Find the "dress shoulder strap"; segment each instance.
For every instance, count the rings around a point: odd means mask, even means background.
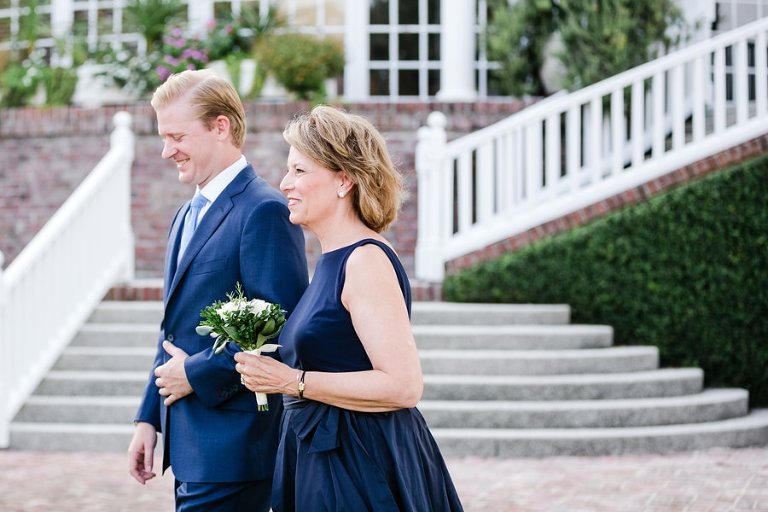
[[[346,262],[353,251],[360,246],[371,244],[378,246],[386,254],[393,266],[398,279],[399,284],[410,316],[411,312],[411,295],[410,282],[406,272],[399,258],[394,250],[388,245],[382,241],[371,238],[365,238],[349,246],[344,256],[342,266],[341,264],[342,283],[346,268]]]

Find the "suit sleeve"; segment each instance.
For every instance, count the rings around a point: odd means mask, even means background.
[[[162,339],[158,339],[158,349],[148,379],[143,398],[134,419],[135,422],[146,422],[152,424],[158,432],[161,430],[160,412],[160,406],[161,397],[155,384],[155,379],[154,370],[162,364],[162,358],[161,351],[165,351],[161,348]]]

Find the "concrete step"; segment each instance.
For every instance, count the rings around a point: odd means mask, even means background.
[[[77,423],[90,424],[94,423],[130,425],[135,417],[136,412],[140,404],[140,397],[136,395],[124,396],[46,396],[32,395],[15,417],[13,422],[28,423]]]
[[[71,346],[66,348],[53,367],[54,370],[68,371],[87,370],[120,371],[149,371],[153,362],[157,350],[153,347],[123,347]]]
[[[14,423],[10,424],[10,447],[15,450],[38,451],[85,452],[102,452],[125,453],[133,435],[134,427],[131,423],[125,424],[47,423]]]
[[[752,446],[763,446],[768,444],[768,410],[754,410],[747,416],[719,421],[673,425],[620,428],[506,429],[490,429],[434,428],[432,432],[444,456],[507,457],[592,456],[643,453],[667,453],[681,451],[703,450],[718,447],[738,448]]]
[[[500,325],[537,325],[568,324],[570,320],[570,307],[565,304],[546,305],[532,304],[488,304],[437,302],[414,302],[412,306],[412,324],[417,325],[457,325],[477,326]]]
[[[519,457],[617,455],[635,453],[664,453],[725,447],[735,448],[768,445],[768,410],[753,410],[746,416],[718,421],[672,425],[622,428],[551,428],[547,429],[431,428],[444,456]],[[10,428],[10,447],[15,450],[52,451],[124,452],[130,441],[134,427],[129,424],[39,423],[13,422]]]
[[[570,307],[566,305],[508,304],[481,304],[438,302],[414,302],[412,306],[412,322],[417,325],[436,324],[488,325],[535,324],[568,324],[570,320]],[[104,301],[94,311],[88,323],[150,323],[158,326],[162,318],[162,301]]]
[[[500,326],[470,326],[448,325],[435,326],[415,325],[413,331],[419,349],[556,350],[569,350],[587,348],[604,348],[612,345],[613,337],[613,330],[610,326],[590,325],[522,325]],[[73,340],[70,346],[153,347],[157,345],[158,326],[149,324],[113,323],[90,323],[84,325]]]
[[[530,401],[553,400],[587,400],[660,397],[689,395],[701,392],[703,381],[703,371],[697,368],[682,368],[615,374],[595,374],[540,376],[509,376],[443,375],[425,375],[423,400],[517,400]]]
[[[48,373],[35,391],[33,395],[46,396],[142,396],[150,375],[150,367],[143,371],[65,371],[53,370]]]
[[[601,349],[533,351],[485,350],[472,351],[460,350],[420,350],[422,367],[425,374],[533,375],[546,375],[588,373],[614,373],[652,370],[658,368],[658,350],[654,347],[614,347]],[[77,346],[69,346],[62,354],[52,369],[67,371],[84,370],[127,371],[144,371],[150,369],[155,353],[155,348],[145,347]]]
[[[433,325],[413,325],[413,331],[419,350],[431,349],[506,350],[569,350],[589,348],[602,348],[611,346],[613,342],[613,330],[610,326],[590,325],[527,325],[493,326]]]
[[[696,368],[684,368],[613,374],[593,374],[538,376],[458,375],[425,375],[424,400],[580,400],[657,397],[687,395],[701,392],[703,372]],[[85,371],[53,370],[48,373],[35,391],[34,395],[65,396],[105,396],[142,395],[149,376],[149,367],[143,371],[115,371],[93,370]]]
[[[748,393],[741,389],[712,389],[693,395],[647,399],[540,401],[422,401],[418,406],[431,428],[596,428],[660,425],[716,421],[745,415],[748,411]],[[13,420],[24,423],[40,422],[59,423],[109,423],[126,424],[132,422],[140,401],[139,396],[45,396],[33,395]]]
[[[615,373],[654,370],[658,368],[659,356],[657,347],[614,347],[595,349],[567,350],[536,350],[524,351],[502,350],[444,350],[430,349],[420,350],[422,369],[425,374],[470,374],[493,375],[543,375],[601,373]]]
[[[163,312],[163,303],[160,301],[102,301],[93,312],[88,321],[90,323],[107,323],[152,324],[157,328],[162,320]]]
[[[106,323],[108,324],[84,324],[70,344],[71,347],[80,347],[84,346],[97,347],[132,347],[157,348],[159,326],[155,324]]]
[[[644,426],[710,422],[742,416],[748,413],[748,391],[741,389],[710,389],[698,394],[670,397],[639,399],[539,401],[484,400],[472,401],[422,401],[418,406],[431,428],[599,428]]]

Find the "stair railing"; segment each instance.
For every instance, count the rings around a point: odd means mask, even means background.
[[[685,48],[572,93],[549,98],[477,132],[446,142],[446,117],[434,111],[417,134],[416,165],[418,180],[418,235],[416,249],[416,278],[426,281],[443,281],[445,263],[582,209],[692,163],[768,132],[768,76],[766,50],[767,17],[713,38]]]
[[[132,279],[134,270],[134,240],[131,222],[131,196],[130,175],[134,154],[134,137],[131,127],[131,116],[126,112],[118,112],[113,119],[115,129],[111,134],[109,151],[62,206],[4,271],[0,269],[0,419],[0,448],[9,446],[9,423],[114,282]]]

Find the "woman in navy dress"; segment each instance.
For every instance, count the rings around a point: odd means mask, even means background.
[[[394,222],[401,201],[402,179],[391,160],[384,139],[366,119],[326,106],[320,106],[288,123],[283,136],[290,146],[287,173],[280,186],[288,201],[291,222],[301,225],[316,234],[322,250],[312,281],[286,323],[280,337],[282,360],[239,353],[236,358],[243,383],[253,391],[283,394],[285,406],[273,485],[273,508],[274,512],[354,511],[459,511],[463,509],[441,454],[417,406],[423,392],[422,370],[410,324],[411,297],[408,277],[390,244],[380,234]]]

